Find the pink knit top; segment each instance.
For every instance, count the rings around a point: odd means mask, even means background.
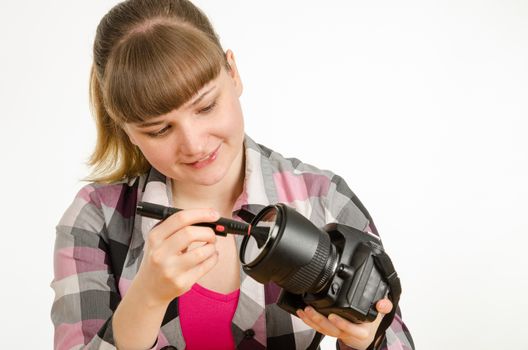
[[[219,293],[205,288],[196,283],[189,291],[178,298],[178,304],[181,328],[186,344],[186,350],[232,350],[235,348],[231,328],[231,324],[237,305],[240,291],[238,289],[228,294]]]

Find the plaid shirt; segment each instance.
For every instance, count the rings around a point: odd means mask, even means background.
[[[51,284],[55,294],[51,315],[55,328],[54,349],[115,349],[112,328],[112,315],[136,274],[141,263],[146,236],[157,221],[135,215],[136,202],[141,200],[171,206],[172,199],[170,180],[152,168],[148,173],[128,181],[107,185],[89,184],[82,188],[58,224],[54,255],[54,279]],[[377,235],[376,229],[367,211],[342,179],[329,171],[323,171],[294,159],[288,159],[246,137],[244,142],[246,161],[244,189],[235,206],[234,211],[246,203],[266,205],[282,202],[294,208],[320,228],[330,222],[339,222]],[[232,323],[232,331],[237,349],[307,349],[316,332],[297,318],[275,305],[281,288],[272,283],[261,284],[245,274],[241,268],[240,298]],[[168,307],[154,349],[180,349],[185,348],[175,299]],[[413,349],[412,339],[398,312],[389,330],[381,348],[386,350]],[[341,349],[351,349],[339,343]]]

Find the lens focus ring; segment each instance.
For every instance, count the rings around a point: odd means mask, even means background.
[[[326,268],[331,251],[331,244],[329,236],[326,234],[321,234],[315,254],[308,264],[301,267],[293,276],[278,284],[290,292],[297,294],[302,294],[306,292],[317,292],[314,287],[318,286],[318,289],[325,284],[327,279],[332,275],[332,271],[326,271],[325,266]],[[317,279],[321,276],[321,280]]]

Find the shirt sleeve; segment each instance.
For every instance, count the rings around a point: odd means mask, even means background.
[[[56,228],[56,238],[54,252],[54,277],[51,286],[55,294],[51,312],[51,316],[54,326],[54,350],[77,349],[116,349],[113,337],[112,324],[112,316],[121,299],[110,261],[108,242],[106,240],[106,226],[102,208],[93,188],[88,184],[78,194],[63,216]]]
[[[327,197],[327,222],[336,222],[379,236],[378,232],[370,215],[358,198],[350,189],[346,183],[340,176],[333,175]],[[376,350],[393,350],[397,349],[406,350],[415,350],[414,344],[410,333],[402,319],[399,308],[389,328],[386,330],[384,339]],[[338,340],[336,348],[344,350],[355,350]]]

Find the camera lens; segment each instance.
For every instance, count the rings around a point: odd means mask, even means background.
[[[255,264],[257,260],[266,254],[265,250],[269,250],[270,245],[267,244],[269,240],[276,236],[278,227],[276,226],[278,211],[272,207],[261,216],[258,222],[251,226],[250,234],[248,236],[243,249],[241,259],[243,263],[248,263]]]
[[[246,273],[261,283],[265,283],[271,280],[288,291],[298,294],[307,293],[315,293],[325,288],[328,281],[335,271],[337,264],[337,252],[327,233],[319,229],[299,213],[283,204],[278,204],[267,207],[258,214],[253,221],[249,236],[245,237],[242,243],[240,254],[241,262]]]

